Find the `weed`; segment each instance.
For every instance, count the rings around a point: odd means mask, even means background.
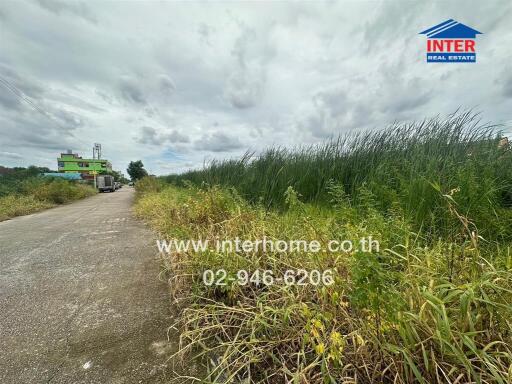
[[[167,238],[247,238],[302,239],[357,238],[370,234],[379,238],[383,247],[378,254],[357,252],[317,254],[268,252],[253,255],[211,251],[172,253],[166,263],[170,271],[173,296],[181,311],[175,327],[180,330],[180,349],[173,359],[187,361],[191,355],[211,363],[208,378],[212,383],[237,381],[278,383],[287,382],[396,382],[400,383],[421,382],[507,382],[512,361],[512,327],[509,319],[512,314],[512,272],[505,267],[510,247],[503,243],[498,249],[493,243],[475,244],[467,231],[469,219],[463,219],[454,207],[451,211],[445,196],[445,208],[466,235],[432,244],[413,231],[399,211],[384,215],[377,209],[372,195],[361,193],[358,202],[348,200],[335,185],[332,196],[335,202],[330,209],[302,202],[294,189],[287,189],[288,211],[267,211],[265,206],[249,204],[232,192],[217,188],[203,190],[168,187],[162,191],[144,194],[136,204],[136,213],[146,219]],[[238,270],[271,269],[276,276],[291,268],[335,270],[335,284],[321,287],[272,285],[268,286],[228,284],[224,286],[204,286],[202,272],[224,268],[229,276],[235,276]],[[445,261],[453,256],[458,261],[451,267]]]
[[[238,160],[214,162],[202,170],[166,177],[171,186],[145,189],[136,203],[136,212],[155,227],[165,239],[215,239],[219,238],[319,240],[323,245],[329,239],[347,239],[353,241],[370,235],[381,243],[378,253],[361,251],[313,253],[303,251],[242,253],[232,251],[172,252],[166,260],[174,298],[181,311],[175,326],[181,332],[180,348],[174,358],[186,362],[192,355],[203,359],[209,367],[209,382],[286,383],[512,383],[512,277],[510,192],[512,188],[512,155],[501,134],[489,125],[483,124],[470,112],[408,124],[396,124],[386,130],[349,135],[325,144],[293,149],[273,148],[254,158],[250,153]],[[334,270],[334,284],[327,286],[267,285],[230,283],[223,286],[206,286],[201,278],[204,270],[224,269],[228,277],[235,277],[238,270],[269,269],[277,276],[292,268]]]

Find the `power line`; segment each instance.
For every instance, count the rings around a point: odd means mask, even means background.
[[[25,102],[29,105],[34,109],[46,117],[50,120],[59,128],[66,131],[67,128],[61,125],[52,115],[52,114],[42,108],[35,103],[21,90],[13,84],[6,79],[0,76],[0,83],[6,88],[13,94],[21,100]],[[80,142],[87,147],[91,144],[86,144],[85,142],[74,136],[74,138]]]
[[[1,77],[0,78],[0,82],[12,93],[19,98],[27,103],[35,109],[44,115],[49,118],[51,118],[49,113],[43,109],[38,106],[31,100],[20,90],[15,86],[5,79]]]

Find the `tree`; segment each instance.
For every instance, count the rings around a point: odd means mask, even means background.
[[[116,181],[121,182],[122,184],[126,184],[130,181],[127,179],[126,179],[122,173],[118,171],[112,170],[110,171],[100,171],[100,174],[109,175],[113,176],[115,180]]]
[[[144,168],[144,166],[141,160],[140,160],[133,162],[133,161],[129,163],[129,165],[127,169],[127,173],[128,173],[132,181],[135,181],[140,179],[143,177],[148,175],[147,171]]]
[[[124,184],[127,184],[129,181],[122,173],[117,171],[113,171],[114,178],[118,181]]]

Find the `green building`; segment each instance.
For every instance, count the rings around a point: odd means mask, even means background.
[[[89,159],[83,158],[70,150],[65,153],[61,153],[61,156],[57,159],[58,163],[58,171],[66,173],[81,173],[83,178],[87,179],[89,178],[93,178],[94,173],[99,174],[112,171],[111,163],[105,159]]]

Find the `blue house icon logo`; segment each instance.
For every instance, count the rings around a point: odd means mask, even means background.
[[[461,62],[476,63],[476,35],[483,33],[452,19],[450,19],[423,31],[419,33],[427,36],[427,62],[431,63],[434,62]]]

